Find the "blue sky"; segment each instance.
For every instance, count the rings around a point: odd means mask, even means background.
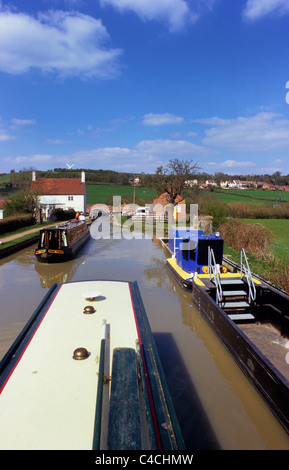
[[[220,171],[230,174],[271,174],[278,170],[284,175],[289,174],[289,0],[20,0],[0,1],[0,172],[30,168],[44,170],[74,164],[74,168],[109,169],[119,171],[154,173],[158,166],[173,158],[194,159],[203,171],[213,174]]]

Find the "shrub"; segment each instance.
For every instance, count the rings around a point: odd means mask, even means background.
[[[227,205],[213,198],[207,198],[205,199],[201,200],[199,206],[199,212],[204,215],[208,215],[213,217],[213,224],[215,229],[217,228],[227,220],[228,212],[228,210]]]
[[[61,208],[56,208],[52,210],[51,214],[51,218],[52,218],[57,221],[62,221],[71,219],[75,218],[76,213],[75,212],[73,209],[65,210],[64,210]]]
[[[4,207],[5,213],[7,216],[26,213],[32,214],[35,218],[38,207],[38,201],[39,191],[31,191],[26,189],[19,192],[12,196],[10,201],[5,201]]]
[[[274,236],[271,231],[266,228],[262,225],[257,223],[247,224],[246,223],[234,220],[230,220],[219,227],[220,234],[224,240],[230,247],[239,252],[243,248],[247,252],[253,254],[257,257],[271,256],[272,242]]]
[[[35,218],[30,214],[22,214],[24,215],[11,216],[4,219],[0,220],[0,234],[3,234],[14,231],[20,228],[28,226],[35,224]]]

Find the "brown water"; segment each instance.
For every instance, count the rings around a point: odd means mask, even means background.
[[[289,437],[273,416],[271,412],[240,370],[203,319],[193,307],[191,295],[181,289],[170,275],[166,267],[165,256],[158,243],[148,239],[96,239],[92,238],[75,259],[69,262],[54,265],[37,263],[33,246],[0,261],[0,358],[2,357],[36,308],[53,282],[64,282],[94,279],[136,280],[139,286],[184,437],[188,449],[289,449]]]

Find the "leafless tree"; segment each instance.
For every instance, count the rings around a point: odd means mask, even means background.
[[[192,159],[188,160],[180,160],[177,158],[171,160],[167,163],[166,167],[160,166],[156,171],[154,185],[159,195],[164,193],[168,193],[168,202],[174,204],[178,196],[183,196],[185,190],[187,186],[186,184],[188,180],[192,179],[192,178],[200,168],[198,165],[198,162],[194,162]]]

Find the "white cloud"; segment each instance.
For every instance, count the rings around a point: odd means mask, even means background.
[[[99,0],[102,6],[108,5],[112,6],[122,12],[125,11],[132,11],[138,15],[143,20],[152,20],[165,21],[168,25],[170,31],[175,32],[181,30],[188,21],[192,21],[197,19],[198,15],[192,12],[185,0]]]
[[[20,165],[24,164],[45,163],[53,162],[55,158],[57,162],[57,157],[54,156],[49,154],[32,154],[34,155],[25,156],[21,156],[21,155],[14,157],[7,157],[3,159],[8,162],[12,162],[14,164]]]
[[[288,148],[289,144],[289,121],[276,114],[268,112],[262,112],[250,117],[239,117],[235,119],[223,119],[216,117],[210,119],[206,119],[195,121],[212,127],[205,131],[205,136],[202,142],[206,145],[237,151],[252,151],[257,152],[274,150]]]
[[[52,144],[56,145],[69,144],[73,143],[73,141],[60,139],[46,139],[46,142]]]
[[[21,129],[26,128],[30,126],[35,124],[36,121],[33,119],[21,119],[15,118],[11,120],[12,123],[11,128],[14,129]]]
[[[6,132],[5,130],[1,129],[0,130],[0,142],[7,142],[5,141],[15,140],[15,136],[12,135]]]
[[[144,140],[138,143],[136,148],[141,154],[146,155],[157,156],[163,158],[181,157],[188,156],[195,156],[208,154],[213,153],[211,150],[205,147],[194,144],[184,140],[157,139],[155,140]]]
[[[134,148],[120,147],[101,147],[85,151],[79,151],[72,153],[59,155],[51,154],[45,154],[21,155],[14,157],[8,157],[3,159],[10,164],[21,166],[22,165],[38,165],[39,169],[46,168],[48,164],[59,165],[65,165],[67,161],[73,161],[75,165],[81,167],[83,166],[117,170],[122,171],[141,171],[154,173],[157,167],[167,160],[174,157],[183,158],[196,158],[214,153],[209,149],[196,145],[186,141],[178,140],[159,140],[144,140],[139,142]]]
[[[283,15],[289,13],[289,5],[288,0],[248,0],[245,7],[243,13],[245,19],[253,21],[265,16],[269,14],[275,13],[279,15]]]
[[[146,126],[158,126],[170,124],[178,124],[183,122],[185,120],[181,117],[179,117],[173,114],[168,113],[160,114],[156,114],[150,113],[145,115],[144,114],[142,124]]]
[[[234,169],[242,169],[255,166],[255,163],[248,161],[227,160],[223,162],[208,162],[207,165],[212,168],[217,169],[227,170]]]
[[[21,74],[36,69],[42,72],[52,72],[60,74],[62,77],[73,76],[108,78],[115,75],[118,69],[117,61],[121,52],[119,49],[110,49],[104,46],[109,42],[109,35],[100,20],[95,19],[90,16],[75,12],[72,13],[52,10],[44,14],[40,14],[35,18],[26,14],[13,12],[6,9],[0,12],[0,70],[12,74]]]

